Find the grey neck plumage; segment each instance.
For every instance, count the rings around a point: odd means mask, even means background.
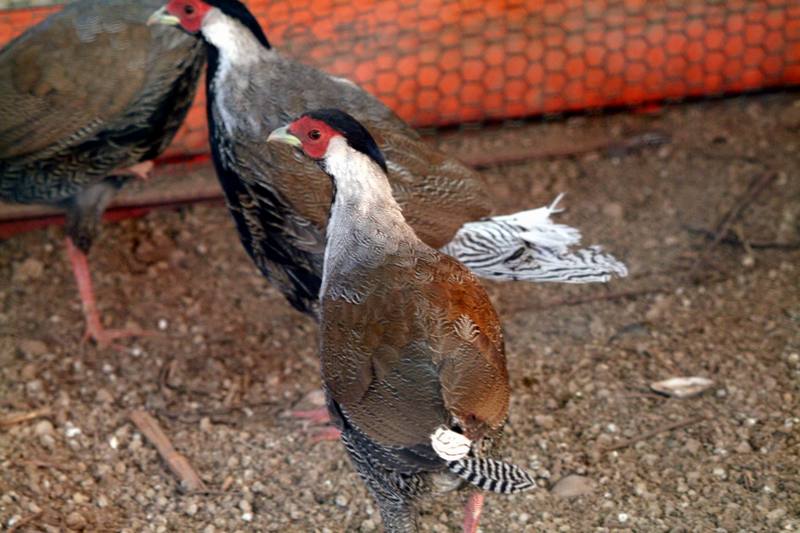
[[[324,163],[325,171],[333,177],[335,193],[327,228],[327,240],[325,252],[321,297],[341,294],[341,290],[335,290],[335,285],[346,284],[349,273],[355,270],[375,268],[383,264],[389,255],[397,255],[403,250],[414,246],[418,239],[403,217],[401,209],[394,198],[388,180],[380,167],[370,158],[349,146],[343,137],[335,137],[330,142]]]

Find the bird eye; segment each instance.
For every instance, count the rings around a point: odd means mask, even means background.
[[[321,135],[320,131],[316,129],[315,129],[308,132],[308,138],[312,140],[316,140],[320,139]]]
[[[190,15],[192,15],[195,11],[195,10],[194,6],[188,4],[184,6],[184,10],[185,14]]]

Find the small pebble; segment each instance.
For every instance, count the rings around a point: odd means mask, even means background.
[[[739,443],[735,449],[736,452],[742,454],[750,453],[752,452],[752,448],[751,447],[747,441],[741,441],[743,442]]]
[[[650,388],[655,392],[680,399],[688,398],[698,395],[712,387],[715,382],[705,377],[694,376],[689,377],[675,377],[656,382],[650,384]]]
[[[568,475],[557,482],[551,490],[552,494],[559,497],[566,498],[576,497],[584,495],[590,494],[594,491],[596,483],[589,477],[577,475]]]
[[[38,379],[28,381],[25,386],[27,393],[31,395],[35,395],[42,391],[43,387],[42,381]]]
[[[73,529],[82,529],[86,527],[87,523],[85,518],[80,513],[76,512],[71,512],[66,518],[66,525]]]
[[[695,439],[690,438],[685,442],[684,447],[689,453],[694,454],[698,453],[702,448],[702,444]]]
[[[555,420],[553,416],[549,415],[534,415],[534,421],[536,424],[544,429],[552,429],[555,424]]]
[[[48,435],[52,435],[54,431],[54,428],[52,424],[49,420],[41,420],[35,425],[34,429],[34,433],[38,436]]]
[[[44,272],[44,264],[40,261],[34,258],[29,258],[24,261],[15,265],[12,277],[13,282],[24,282],[41,278]]]
[[[67,438],[72,438],[77,436],[82,433],[81,429],[74,425],[68,421],[65,425],[64,433]]]
[[[96,393],[96,399],[99,403],[106,404],[110,403],[114,401],[114,397],[108,390],[104,388],[99,388]]]
[[[608,202],[603,208],[603,213],[607,216],[619,220],[623,218],[624,214],[624,209],[621,203],[615,202]]]
[[[777,508],[767,513],[766,517],[768,523],[773,524],[778,521],[786,515],[786,510],[782,508]]]
[[[43,342],[38,340],[28,339],[24,339],[19,342],[18,347],[19,351],[23,353],[25,356],[33,358],[34,357],[41,356],[48,353],[48,346]]]

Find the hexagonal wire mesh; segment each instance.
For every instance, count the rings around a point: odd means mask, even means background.
[[[267,31],[271,41],[284,53],[356,82],[379,97],[402,117],[418,127],[624,105],[694,96],[720,94],[800,83],[800,4],[795,0],[673,0],[658,3],[641,0],[252,0],[247,3]],[[204,99],[202,94],[170,151],[174,153],[206,151]],[[55,8],[0,11],[0,40],[6,41]]]

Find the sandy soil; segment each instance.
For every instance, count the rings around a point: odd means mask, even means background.
[[[538,472],[543,488],[517,497],[489,497],[481,527],[484,532],[527,531],[800,531],[800,250],[800,98],[783,94],[677,106],[649,115],[625,114],[462,130],[437,139],[449,149],[487,151],[503,146],[573,145],[581,139],[619,138],[629,131],[658,130],[672,136],[670,144],[631,152],[591,153],[577,157],[533,161],[485,171],[501,207],[509,211],[547,203],[560,191],[568,192],[561,220],[583,229],[587,242],[599,242],[629,263],[631,277],[603,286],[488,284],[504,323],[513,393],[505,456]],[[91,256],[102,311],[111,325],[136,324],[159,334],[127,343],[123,352],[81,344],[82,317],[58,227],[24,234],[0,244],[0,417],[49,406],[51,415],[0,428],[0,524],[23,531],[379,531],[380,519],[338,442],[310,443],[304,424],[288,416],[289,409],[314,404],[319,383],[313,322],[293,311],[256,273],[240,246],[226,211],[218,205],[198,205],[107,225]],[[150,411],[204,479],[208,492],[185,495],[155,450],[128,421],[131,409]],[[712,230],[757,176],[775,172],[775,178],[732,228],[749,246],[711,243],[688,228]],[[423,531],[454,531],[460,526],[463,495],[455,494],[421,506]],[[675,399],[651,393],[649,383],[670,377],[696,375],[713,379],[716,385],[697,398]]]

